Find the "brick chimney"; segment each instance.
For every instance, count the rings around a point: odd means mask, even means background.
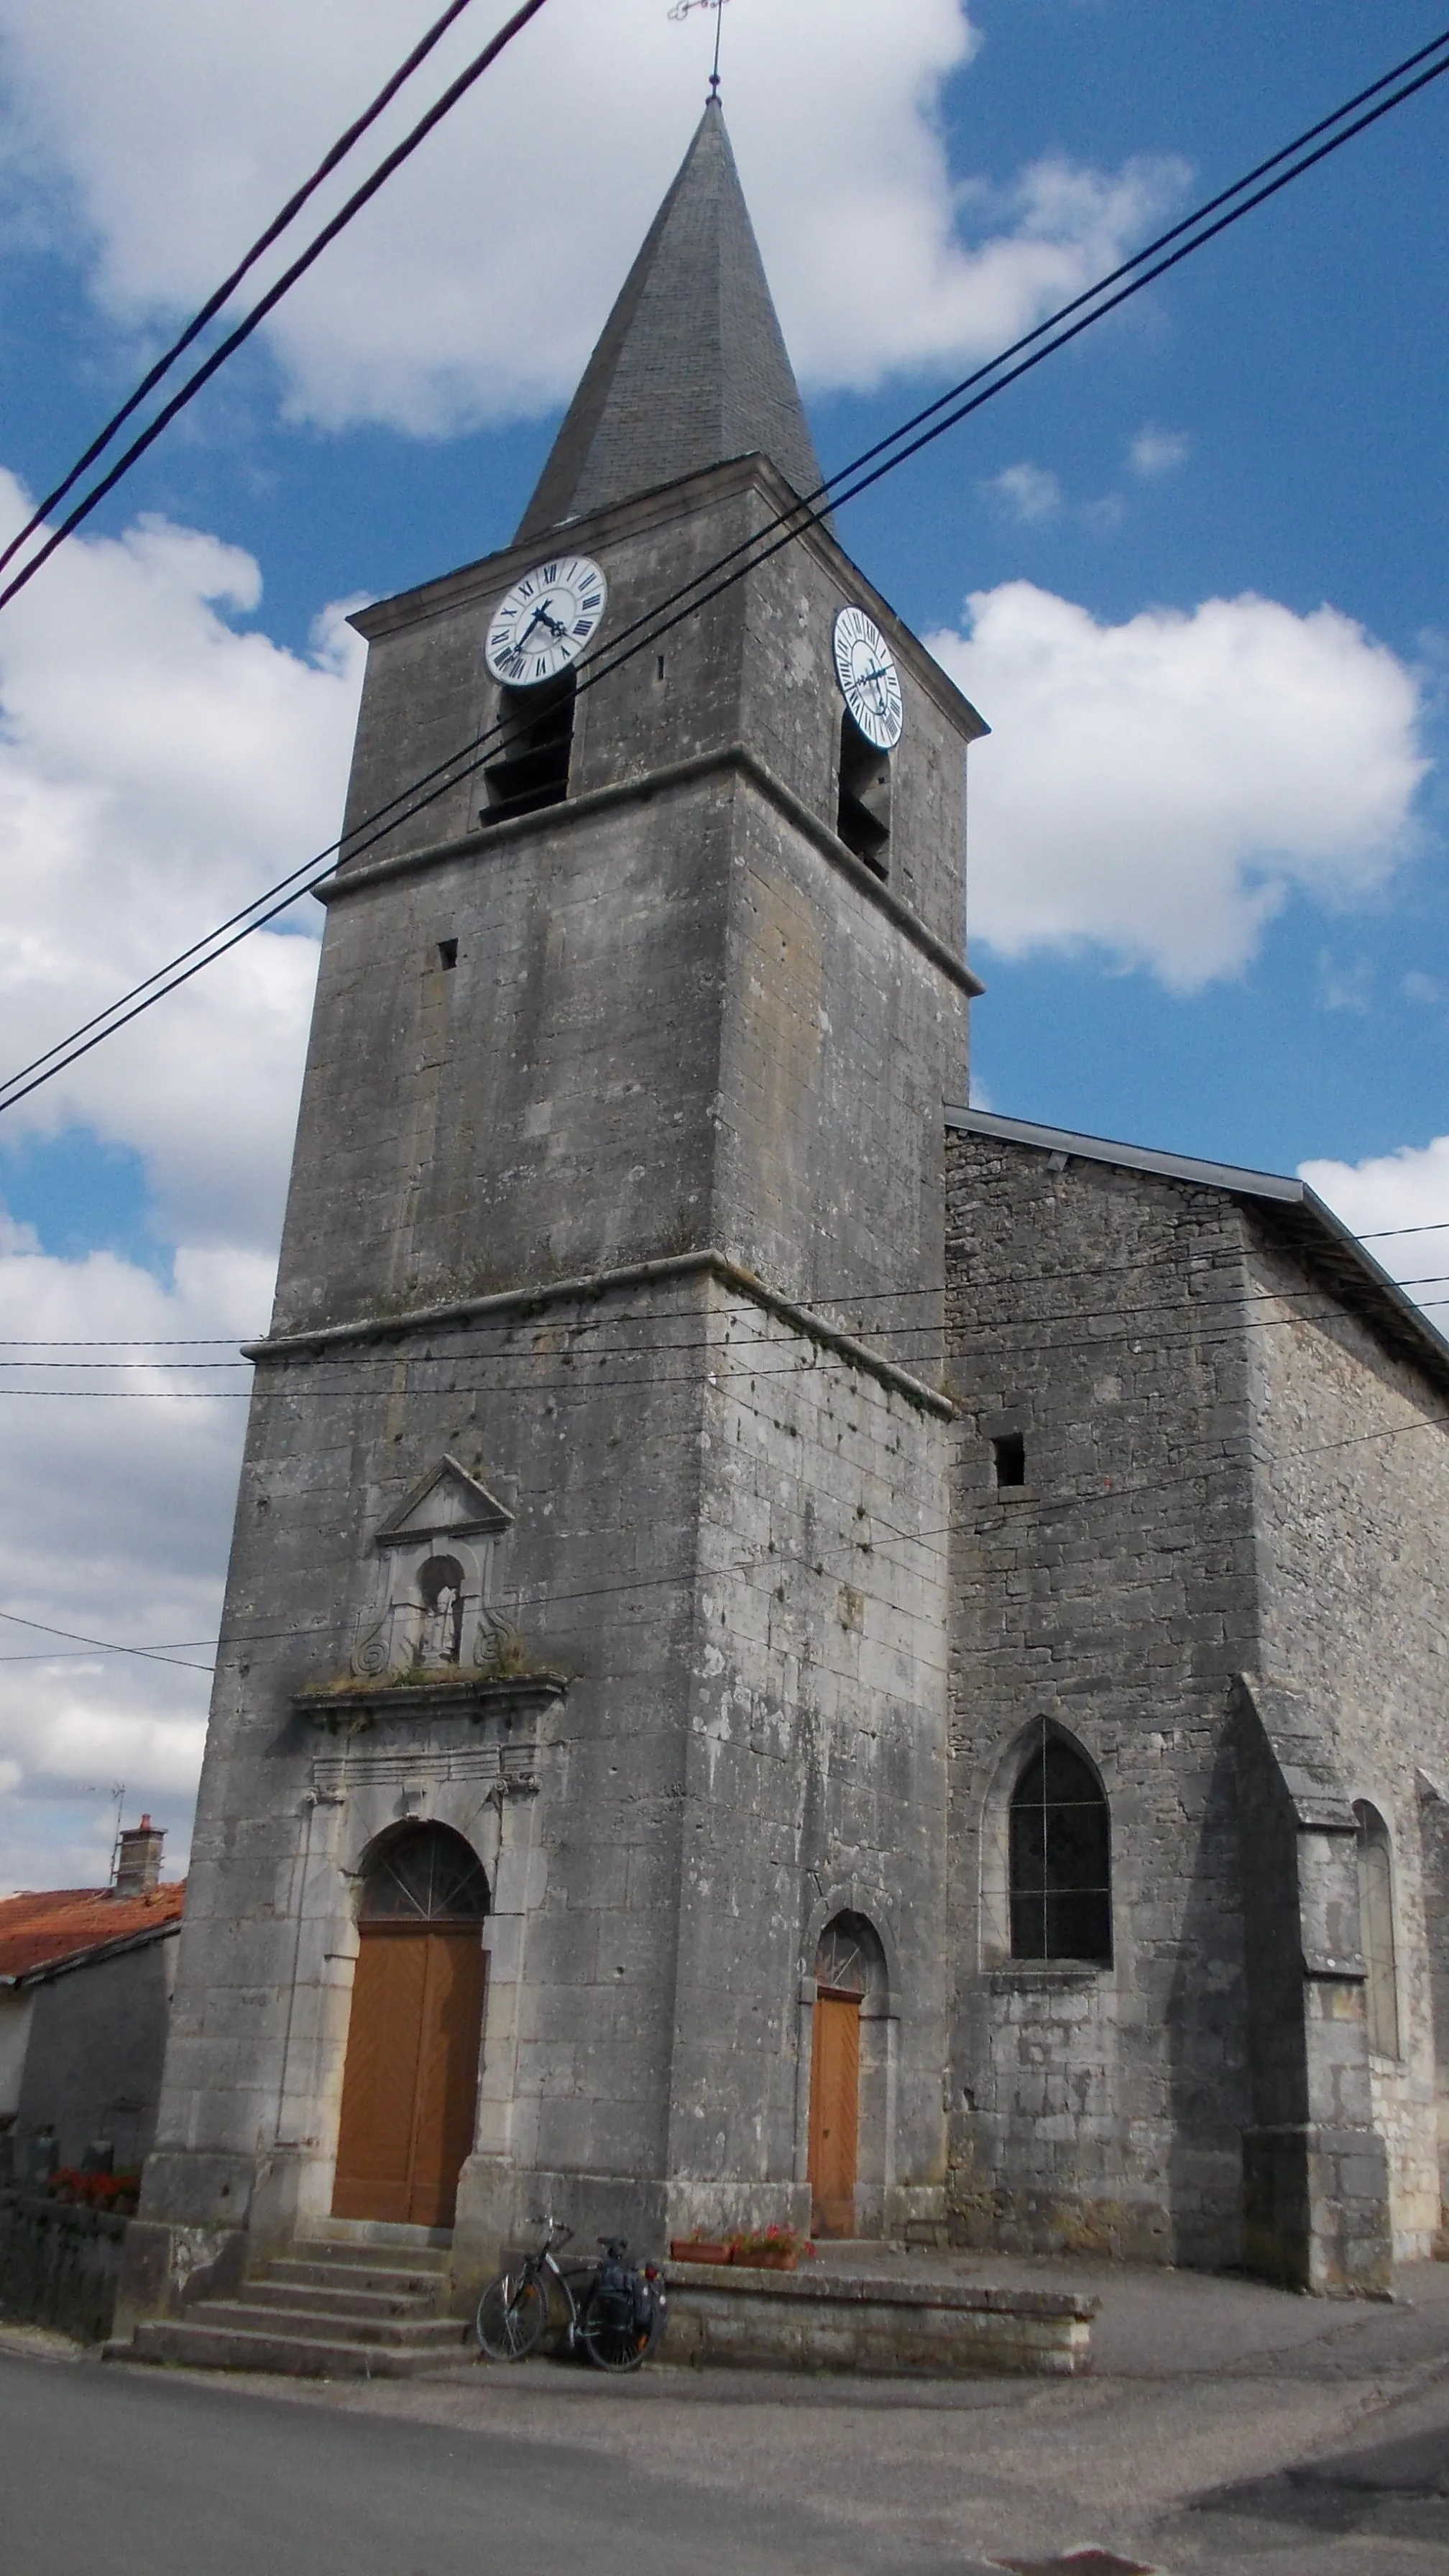
[[[120,1832],[114,1891],[118,1897],[134,1897],[148,1893],[158,1885],[164,1830],[153,1827],[149,1814],[143,1814],[138,1826]]]

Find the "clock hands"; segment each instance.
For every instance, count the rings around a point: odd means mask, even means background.
[[[540,604],[534,611],[527,625],[517,640],[515,649],[522,650],[533,630],[539,623],[543,623],[557,639],[564,640],[567,630],[549,612],[545,604]]]

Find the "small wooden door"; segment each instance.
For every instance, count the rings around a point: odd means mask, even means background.
[[[820,1988],[814,2008],[810,2116],[809,2175],[812,2191],[812,2231],[822,2237],[854,2237],[859,2115],[860,1997]]]
[[[473,2141],[486,1964],[478,1927],[375,1923],[362,1926],[346,2056],[333,2211],[338,2216],[448,2227],[453,2221],[458,2175]]]

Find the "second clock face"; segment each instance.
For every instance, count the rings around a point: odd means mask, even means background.
[[[891,751],[900,739],[904,720],[903,695],[896,665],[879,627],[858,607],[841,608],[835,619],[833,639],[835,664],[841,692],[859,729],[878,750]]]
[[[496,678],[511,687],[530,687],[558,675],[581,655],[602,621],[607,601],[607,583],[601,568],[588,557],[563,556],[536,566],[513,585],[497,608],[487,632],[484,649],[487,666]]]

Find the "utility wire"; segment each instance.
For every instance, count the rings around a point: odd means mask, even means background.
[[[523,0],[523,4],[382,162],[248,313],[185,382],[0,593],[2,610],[129,471],[167,427],[254,332],[335,239],[417,149],[543,6],[546,0]]]
[[[1063,1356],[1084,1350],[1103,1357],[1131,1344],[1133,1356],[1171,1357],[1233,1352],[1247,1333],[1301,1329],[1352,1320],[1341,1307],[1326,1307],[1319,1313],[1245,1317],[1230,1325],[1208,1318],[1206,1330],[1193,1324],[1191,1309],[1174,1310],[1164,1329],[1140,1322],[1075,1338],[1019,1339],[1009,1317],[944,1352],[946,1365],[972,1363],[981,1342],[1001,1361]],[[576,1373],[561,1377],[522,1377],[505,1384],[464,1379],[420,1390],[445,1398],[598,1397],[748,1379],[753,1383],[811,1374],[823,1365],[817,1354],[789,1354],[778,1363],[755,1358],[727,1365],[731,1344],[701,1344],[716,1360],[712,1370],[650,1367],[636,1374],[601,1381],[588,1373],[615,1359],[672,1359],[689,1345],[586,1354]],[[0,1384],[0,1399],[222,1404],[354,1404],[370,1396],[377,1381],[299,1387],[270,1373],[248,1389],[102,1388],[41,1387]],[[556,1354],[444,1353],[399,1357],[388,1364],[408,1372],[473,1369],[480,1365],[542,1369]],[[835,1362],[840,1371],[869,1370],[873,1358],[888,1368],[903,1364],[864,1347],[858,1360],[842,1353]],[[1020,1319],[1020,1334],[1035,1332],[1033,1318]],[[762,1348],[779,1352],[781,1344],[761,1342]]]
[[[174,1663],[180,1660],[165,1650],[131,1646],[122,1646],[69,1631],[7,1611],[0,1610],[0,1618],[12,1624],[49,1635],[72,1640],[80,1647],[132,1654],[154,1661]],[[187,1665],[186,1669],[209,1670],[207,1666]],[[209,1641],[194,1641],[201,1645]]]
[[[808,1556],[770,1544],[753,1556],[717,1566],[693,1564],[678,1574],[632,1577],[619,1582],[567,1590],[539,1587],[542,1607],[699,1583],[706,1585],[733,1573],[774,1573],[786,1565],[804,1566],[818,1575],[839,1556],[880,1555],[893,1544],[919,1548],[936,1539],[965,1534],[965,1513],[989,1503],[989,1497],[963,1493],[963,1513],[957,1519],[915,1531],[904,1530],[871,1513],[872,1526],[889,1532],[885,1539],[844,1539]],[[1110,1480],[1086,1492],[1035,1498],[1033,1516],[1106,1504],[1112,1506],[1228,1473],[1243,1478],[1245,1460],[1212,1459],[1158,1477],[1126,1482]],[[1278,1450],[1267,1464],[1271,1469],[1296,1457],[1316,1455],[1449,1427],[1449,1413]],[[297,1637],[331,1632],[316,1624],[309,1628],[266,1632],[223,1630],[215,1644],[265,1642],[277,1636]],[[175,1660],[163,1649],[145,1649],[87,1639],[93,1650],[140,1654],[159,1660]],[[74,1634],[0,1610],[0,1617],[65,1638]],[[516,1606],[525,1611],[533,1605],[520,1596]]]
[[[256,264],[294,220],[322,184],[372,126],[472,0],[452,0],[369,105],[331,147],[309,178],[297,189],[240,260],[103,427],[57,485],[40,501],[28,522],[0,552],[0,570],[10,563],[179,359],[231,297]]]
[[[943,1286],[869,1292],[854,1299],[836,1292],[814,1291],[812,1303],[859,1304],[911,1295],[962,1292],[976,1298],[1007,1290],[1016,1298],[1026,1286],[1052,1288],[1071,1279],[1096,1280],[1161,1269],[1172,1285],[1134,1305],[1094,1300],[1084,1293],[1070,1308],[1015,1313],[987,1331],[1076,1321],[1091,1313],[1110,1312],[1114,1318],[1170,1313],[1199,1317],[1216,1309],[1287,1303],[1323,1296],[1322,1284],[1309,1282],[1300,1287],[1255,1284],[1214,1294],[1175,1294],[1174,1286],[1184,1275],[1177,1265],[1150,1256],[1124,1264],[973,1275],[966,1269]],[[216,1360],[19,1358],[0,1356],[0,1370],[199,1373],[235,1372],[253,1367],[252,1360],[230,1356]],[[776,1346],[777,1333],[742,1334],[726,1325],[724,1339],[713,1333],[696,1340],[598,1341],[586,1357],[612,1358],[689,1350]],[[397,1352],[309,1339],[299,1330],[295,1350],[281,1353],[319,1364],[396,1367]],[[522,1327],[545,1336],[600,1336],[639,1326],[646,1318],[627,1314],[611,1317],[594,1314],[540,1323],[536,1316],[525,1318]],[[947,1321],[890,1324],[871,1320],[856,1327],[821,1316],[828,1330],[853,1339],[866,1330],[878,1341],[923,1336],[958,1338],[960,1329]],[[431,1335],[509,1328],[501,1313],[458,1317],[411,1329]],[[647,1321],[656,1328],[676,1320],[699,1321],[697,1303],[649,1307]],[[134,1343],[0,1343],[0,1350],[134,1349]],[[548,1351],[521,1351],[481,1355],[493,1364],[534,1365]],[[719,1315],[758,1314],[758,1301],[740,1294],[717,1305]],[[1449,1273],[1412,1275],[1395,1286],[1449,1285]],[[414,1356],[414,1364],[443,1365],[462,1356],[454,1352]],[[1320,1320],[1351,1309],[1343,1298],[1306,1320]],[[1448,1299],[1414,1301],[1422,1307],[1449,1304]],[[215,1345],[233,1353],[234,1340]]]
[[[855,498],[1108,313],[1449,69],[1449,29],[1213,198],[1001,353],[859,456],[616,636],[579,668],[578,692],[597,684],[825,518],[828,509]],[[0,1085],[0,1110],[14,1105],[282,911],[334,873],[330,863],[343,844],[339,838],[215,929]],[[348,862],[473,775],[504,728],[495,724],[376,809],[346,836]],[[720,581],[713,577],[743,554],[748,558]],[[1343,122],[1370,98],[1378,102],[1349,124]],[[1031,352],[1005,374],[996,373],[1021,351]],[[1259,177],[1275,169],[1279,175],[1256,188]],[[1228,206],[1204,230],[1205,218]],[[1118,292],[1096,302],[1124,278]]]
[[[965,1271],[949,1281],[925,1282],[873,1291],[844,1288],[814,1288],[801,1294],[802,1304],[859,1306],[920,1296],[939,1296],[955,1290],[1045,1284],[1079,1278],[1113,1277],[1158,1266],[1159,1255],[1145,1254],[1124,1263],[1064,1265],[1048,1270],[981,1276]],[[266,1334],[262,1329],[224,1336],[0,1337],[0,1350],[110,1350],[144,1351],[187,1348],[215,1348],[233,1352],[239,1341],[263,1342]],[[1449,1229],[1449,1219],[1421,1225],[1364,1231],[1355,1241]],[[922,1333],[939,1329],[932,1321],[921,1325],[869,1326],[872,1333]],[[1410,1274],[1392,1283],[1403,1288],[1449,1280],[1449,1274]],[[607,1320],[594,1317],[545,1328],[573,1331],[607,1329]],[[1249,1293],[1278,1296],[1301,1296],[1316,1292],[1305,1290],[1261,1290]],[[728,1301],[729,1311],[746,1310],[754,1301],[739,1296]],[[688,1314],[692,1308],[655,1309],[653,1315]],[[180,1364],[142,1360],[124,1365],[171,1367]],[[228,1359],[224,1362],[193,1364],[202,1367],[252,1365]],[[64,1366],[73,1364],[58,1361],[34,1364]]]

